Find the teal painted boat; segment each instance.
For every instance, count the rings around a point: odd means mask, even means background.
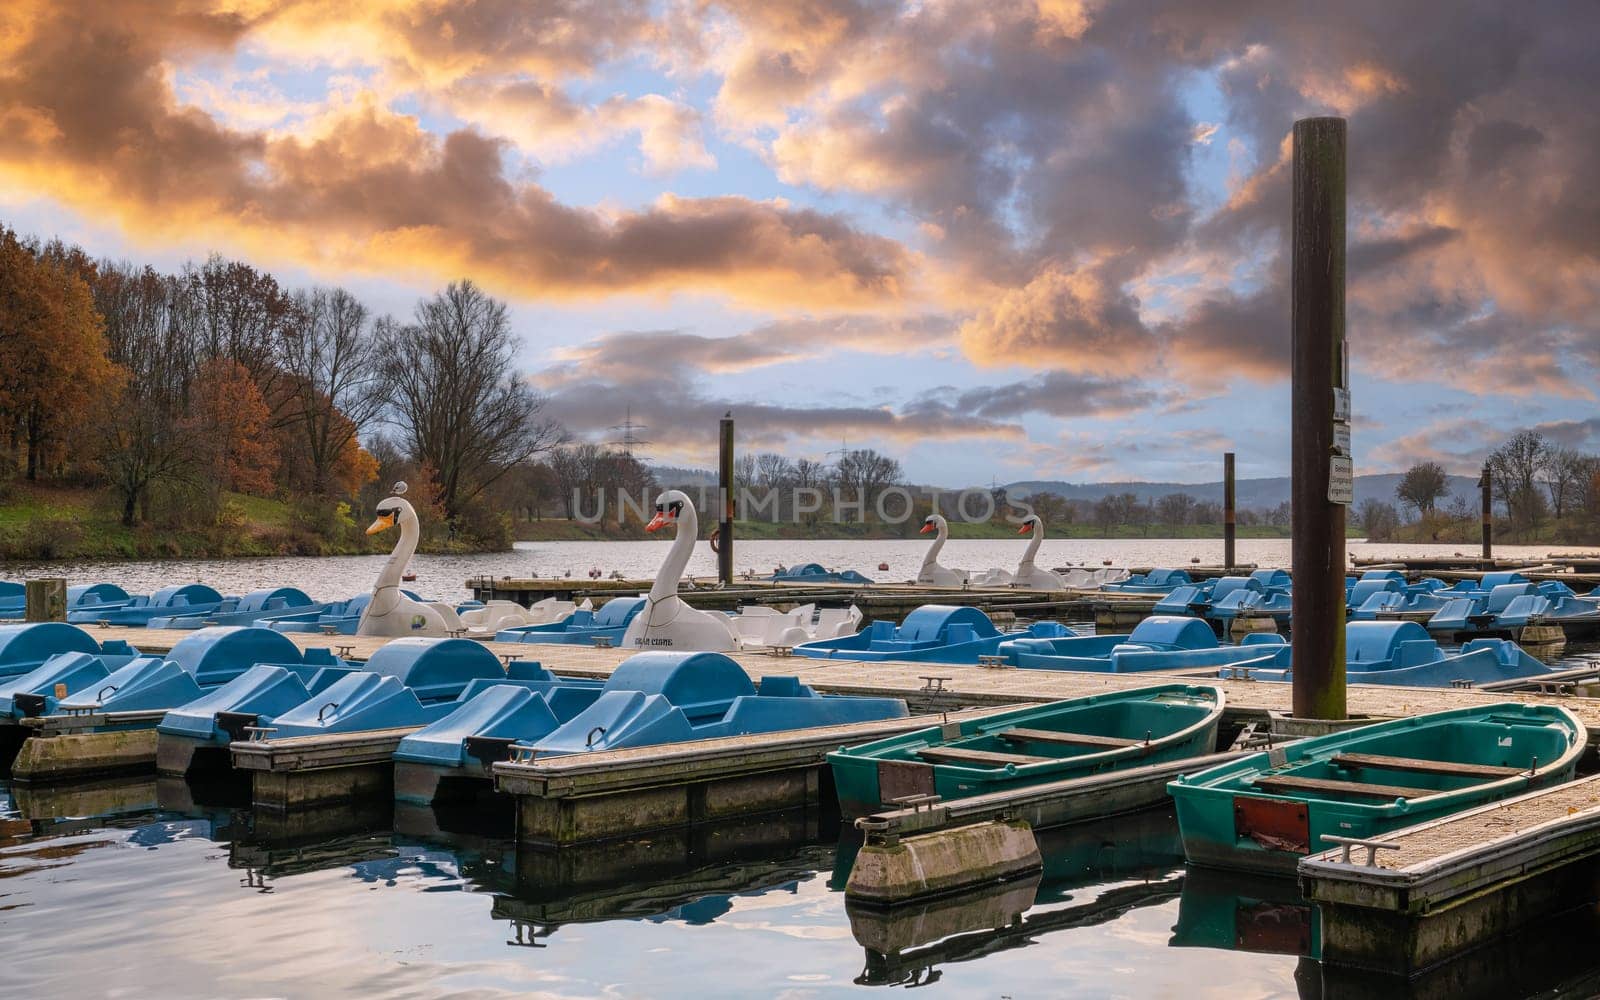
[[[1510,796],[1569,781],[1588,740],[1584,725],[1568,711],[1558,706],[1509,703],[1459,709],[1387,722],[1300,741],[1246,757],[1169,783],[1189,862],[1238,869],[1292,872],[1306,853],[1327,848],[1323,835],[1366,839]]]
[[[1098,695],[1009,711],[979,719],[946,723],[855,747],[841,749],[828,755],[841,807],[848,816],[874,812],[906,796],[931,794],[949,800],[1137,766],[1195,757],[1212,752],[1225,699],[1221,688],[1203,685],[1169,684]]]

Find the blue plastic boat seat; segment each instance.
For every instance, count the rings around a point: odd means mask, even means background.
[[[777,676],[763,676],[758,686],[759,694],[764,697],[802,697],[812,695],[811,689],[800,683],[798,677],[791,675],[779,675]]]
[[[318,692],[308,686],[300,675],[285,665],[258,664],[213,691],[167,712],[157,727],[158,732],[204,740],[216,740],[225,744],[231,740],[232,734],[217,725],[218,713],[254,714],[262,721],[268,721],[302,703]],[[328,671],[325,667],[314,675],[320,677]]]
[[[166,658],[193,676],[200,686],[209,687],[227,682],[257,663],[298,663],[304,660],[299,648],[283,634],[269,629],[250,626],[214,626],[201,629],[176,643]]]
[[[1192,579],[1187,571],[1182,569],[1162,568],[1156,568],[1146,575],[1143,582],[1151,586],[1174,586],[1192,583]]]
[[[124,589],[114,584],[106,583],[70,586],[67,595],[68,611],[100,607],[117,607],[125,605],[133,599]]]
[[[1360,607],[1374,595],[1386,593],[1400,593],[1404,591],[1404,583],[1389,577],[1378,579],[1363,579],[1357,582],[1350,592],[1347,601],[1351,607]]]
[[[632,597],[630,598],[615,598],[606,602],[594,615],[594,626],[601,628],[618,628],[627,626],[646,604],[646,597]]]
[[[552,672],[542,666],[542,662],[516,659],[507,664],[505,672],[508,679],[517,680],[540,681],[557,681],[558,679]]]
[[[1544,617],[1550,610],[1551,602],[1541,595],[1534,593],[1518,595],[1512,598],[1496,617],[1495,624],[1501,627],[1519,627],[1527,624],[1536,619]]]
[[[59,621],[21,624],[0,625],[0,676],[25,674],[40,666],[51,657],[60,653],[73,652],[99,653],[101,648],[85,630]]]
[[[1185,615],[1193,608],[1203,606],[1207,600],[1200,588],[1192,585],[1183,585],[1176,588],[1155,604],[1152,610],[1158,615]]]
[[[85,709],[99,709],[108,712],[147,711],[183,705],[200,697],[204,692],[192,673],[173,660],[156,657],[139,657],[109,674],[99,682],[61,700],[58,707],[62,710]]]
[[[748,675],[738,663],[722,653],[710,652],[683,653],[662,651],[637,653],[622,662],[605,682],[603,690],[608,693],[623,691],[662,696],[692,719],[725,712],[733,698],[755,694],[756,690]]]
[[[1483,574],[1478,586],[1479,590],[1491,591],[1498,587],[1513,584],[1526,584],[1530,582],[1522,573],[1514,571],[1497,571]]]
[[[1536,595],[1538,590],[1530,584],[1524,583],[1510,583],[1497,585],[1490,590],[1484,609],[1484,613],[1492,615],[1498,615],[1506,610],[1514,599],[1528,595]]]
[[[1283,589],[1289,587],[1291,581],[1290,574],[1282,569],[1256,569],[1249,574],[1249,578],[1261,585],[1263,589]]]
[[[1401,644],[1410,641],[1421,641],[1430,645],[1435,645],[1423,628],[1415,622],[1395,621],[1378,621],[1374,622],[1351,622],[1346,625],[1346,658],[1348,663],[1388,663],[1394,659]]]
[[[1218,647],[1218,640],[1210,625],[1201,619],[1187,616],[1156,615],[1146,618],[1134,628],[1128,639],[1130,643],[1157,649],[1206,649]]]
[[[541,694],[529,688],[503,684],[491,686],[438,720],[401,740],[395,758],[446,767],[466,765],[469,754],[468,740],[519,741],[536,741],[555,731],[562,724]],[[503,744],[497,749],[503,755],[509,744]]]
[[[435,720],[426,714],[415,693],[393,676],[365,671],[360,671],[343,677],[325,690],[273,719],[274,738],[397,727],[424,724]]]
[[[470,681],[476,678],[504,679],[506,673],[497,657],[483,644],[467,639],[412,637],[403,637],[384,644],[366,662],[366,671],[392,678],[422,701],[438,701],[456,698]]]
[[[1357,582],[1364,582],[1384,580],[1392,580],[1404,586],[1406,578],[1403,572],[1396,570],[1374,570],[1364,571]]]
[[[1537,583],[1537,590],[1539,594],[1553,601],[1564,598],[1569,599],[1577,597],[1576,592],[1565,583],[1558,581],[1547,581]]]
[[[1433,631],[1457,631],[1467,629],[1470,618],[1481,613],[1481,602],[1475,599],[1458,597],[1449,600],[1427,621],[1427,629]]]
[[[1000,634],[987,615],[975,607],[933,605],[920,606],[907,615],[898,631],[897,637],[900,641],[933,643],[948,645],[954,642],[945,638],[948,631],[964,625],[969,631],[960,633],[968,637],[960,641],[971,641],[979,637],[991,638]]]
[[[0,718],[14,720],[23,717],[55,714],[58,700],[55,694],[58,685],[63,686],[68,695],[103,679],[111,672],[107,657],[83,652],[55,654],[33,671],[0,679]],[[127,662],[126,658],[110,658],[119,666]]]

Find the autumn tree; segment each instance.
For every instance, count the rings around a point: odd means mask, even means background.
[[[181,425],[192,444],[198,481],[209,500],[213,513],[221,509],[221,496],[224,491],[258,494],[271,494],[278,463],[277,451],[268,430],[271,415],[261,391],[243,364],[219,356],[203,363],[196,373],[190,412]]]
[[[389,417],[414,460],[434,470],[439,503],[448,519],[458,519],[466,506],[508,470],[557,444],[564,436],[561,427],[543,415],[545,401],[513,369],[516,346],[506,307],[469,281],[460,281],[417,305],[413,324],[385,324],[380,333],[383,378],[392,391]]]
[[[1164,494],[1156,503],[1157,516],[1160,523],[1167,525],[1178,526],[1187,524],[1192,517],[1196,502],[1193,496],[1184,492]]]
[[[83,279],[81,256],[58,247],[42,256],[38,249],[19,240],[13,232],[0,228],[0,423],[20,438],[25,451],[25,475],[30,480],[37,480],[42,464],[65,449],[67,429],[85,425],[115,384],[117,373],[106,354],[102,320],[95,309],[91,290]]]
[[[860,505],[859,518],[864,521],[885,488],[900,482],[902,475],[900,463],[896,460],[871,449],[853,449],[843,452],[833,468],[833,478],[839,487]]]

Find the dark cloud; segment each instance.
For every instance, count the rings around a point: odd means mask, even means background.
[[[237,18],[181,18],[166,27],[158,9],[130,3],[72,3],[43,9],[21,4],[0,13],[0,55],[0,173],[80,207],[109,211],[132,228],[210,238],[233,237],[278,254],[444,276],[472,273],[499,287],[551,298],[658,289],[709,288],[756,302],[803,303],[813,308],[889,301],[903,295],[911,261],[897,241],[861,231],[840,216],[738,197],[666,198],[643,210],[606,213],[564,205],[535,183],[516,180],[503,161],[505,142],[467,129],[437,139],[414,119],[368,102],[330,116],[293,136],[238,130],[174,102],[163,60],[195,45],[224,50],[238,44],[248,26]],[[452,6],[458,40],[503,33],[503,20],[546,5],[479,4]],[[532,34],[567,39],[560,18]]]

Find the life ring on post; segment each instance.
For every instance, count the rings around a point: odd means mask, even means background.
[[[710,547],[714,553],[720,554],[720,525],[710,533],[708,540]]]

